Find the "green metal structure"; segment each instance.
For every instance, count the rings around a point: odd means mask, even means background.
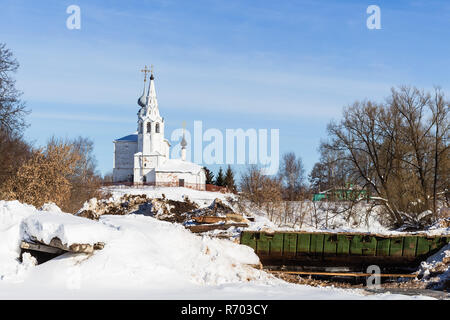
[[[313,194],[312,201],[322,201],[326,200],[331,201],[353,201],[357,200],[362,199],[368,200],[370,198],[366,190],[362,189],[354,188],[353,184],[347,183],[345,188],[340,188],[336,187],[317,193]]]
[[[305,232],[280,232],[270,233],[250,231],[243,231],[241,234],[240,243],[252,247],[264,265],[289,265],[307,267],[344,267],[363,268],[374,264],[383,268],[414,269],[425,259],[450,242],[450,236],[435,236],[431,237],[423,234],[414,234],[389,236],[375,234],[353,233]]]

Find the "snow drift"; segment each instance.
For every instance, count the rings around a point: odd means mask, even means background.
[[[69,215],[50,205],[41,210],[15,201],[0,201],[0,299],[28,298],[51,299],[106,299],[110,298],[149,299],[218,299],[305,299],[406,298],[399,295],[387,295],[367,296],[360,290],[346,290],[331,288],[317,288],[287,283],[251,266],[260,262],[252,249],[226,240],[195,235],[180,225],[155,219],[147,216],[134,214],[119,216],[103,215],[96,221]],[[19,245],[22,238],[31,236],[47,240],[57,236],[67,243],[105,241],[104,248],[91,254],[75,253],[66,253],[41,265],[35,265],[35,260],[28,254],[23,255],[23,263],[19,262]]]

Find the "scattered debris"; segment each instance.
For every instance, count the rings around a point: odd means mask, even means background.
[[[198,225],[194,225],[186,226],[190,231],[194,233],[198,233],[205,232],[213,230],[226,230],[233,227],[248,227],[248,224],[242,223],[231,223],[229,224],[214,224]]]
[[[113,215],[140,214],[152,216],[160,220],[171,222],[181,223],[193,232],[198,233],[213,230],[225,230],[232,227],[248,227],[249,219],[243,215],[235,212],[233,208],[217,198],[207,207],[200,208],[199,205],[191,201],[187,196],[181,201],[167,199],[163,193],[161,198],[149,198],[146,194],[136,195],[126,194],[117,199],[112,198],[98,200],[94,198],[87,202],[77,214],[78,216],[96,220],[102,215],[108,214]]]
[[[191,219],[200,224],[206,224],[223,222],[227,222],[231,221],[245,223],[249,222],[250,221],[241,215],[237,214],[233,214],[229,213],[231,214],[226,214],[226,216],[225,217],[217,216],[195,216]]]
[[[428,260],[422,262],[419,269],[419,273],[418,277],[427,289],[450,291],[450,244],[448,244],[440,250],[435,254],[427,259]]]

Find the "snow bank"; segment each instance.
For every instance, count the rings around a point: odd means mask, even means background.
[[[20,249],[21,233],[20,226],[22,221],[27,217],[37,213],[38,211],[36,208],[30,205],[22,204],[17,201],[8,201],[0,200],[0,258],[0,279],[4,278],[8,275],[17,273],[19,266],[18,258],[20,254]]]
[[[113,216],[104,215],[100,219],[101,223],[116,227],[120,230],[121,236],[111,241],[91,259],[90,264],[108,267],[89,271],[86,275],[95,273],[95,277],[88,281],[98,281],[102,277],[107,283],[112,273],[121,273],[120,283],[133,283],[152,286],[160,282],[164,286],[177,286],[181,284],[192,283],[200,285],[217,285],[221,284],[262,279],[268,279],[266,274],[247,265],[248,264],[259,264],[259,259],[251,248],[233,243],[229,241],[198,236],[193,234],[182,226],[139,215]]]
[[[39,272],[49,268],[54,270],[47,274],[52,278],[58,274],[66,274],[67,267],[79,266],[80,278],[90,284],[95,283],[101,286],[108,286],[113,283],[119,286],[132,284],[140,286],[161,283],[165,286],[176,283],[193,283],[201,285],[216,285],[235,282],[265,279],[272,278],[265,273],[248,266],[248,264],[259,264],[259,259],[249,247],[238,245],[229,241],[196,236],[182,226],[139,215],[115,216],[105,215],[98,221],[77,217],[67,213],[54,211],[42,211],[15,201],[7,202],[3,200],[0,204],[0,235],[2,239],[0,250],[2,280],[11,279],[11,275],[19,276],[19,268],[31,270],[34,279],[44,282],[47,272]],[[22,265],[18,263],[20,240],[33,237],[47,243],[54,237],[58,237],[64,244],[106,242],[104,249],[96,252],[91,256],[68,253],[64,255],[65,259],[55,259],[35,268],[30,268],[33,264],[30,259],[25,259]]]
[[[147,216],[130,214],[122,216],[104,215],[97,221],[72,216],[62,212],[37,210],[33,207],[14,201],[8,202],[0,201],[0,252],[1,264],[0,299],[28,298],[53,299],[106,299],[110,298],[135,299],[218,299],[326,299],[407,298],[400,295],[367,296],[362,290],[347,290],[331,288],[316,288],[300,285],[289,284],[263,271],[251,267],[250,264],[258,264],[259,260],[251,248],[225,240],[195,235],[180,225],[163,221]],[[35,266],[35,259],[25,254],[22,264],[17,261],[20,240],[23,235],[32,235],[48,240],[57,235],[66,243],[78,242],[83,243],[102,241],[106,243],[103,249],[90,254],[66,253],[43,264]]]
[[[435,254],[431,256],[425,261],[422,262],[418,272],[420,279],[429,285],[429,287],[440,289],[443,289],[444,286],[447,291],[450,284],[450,244],[448,244],[445,246]]]
[[[110,227],[103,225],[91,220],[79,217],[67,213],[61,212],[41,212],[38,214],[31,215],[23,220],[22,225],[22,238],[30,240],[36,239],[45,243],[49,243],[55,237],[61,240],[62,243],[68,246],[75,243],[84,244],[94,244],[98,242],[107,242],[111,237],[114,230]]]

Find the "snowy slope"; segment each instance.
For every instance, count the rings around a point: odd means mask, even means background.
[[[75,217],[70,217],[56,209],[48,208],[44,211],[16,202],[0,201],[0,239],[5,240],[0,248],[1,265],[0,284],[0,299],[30,299],[107,299],[111,298],[132,299],[367,299],[425,298],[386,294],[365,296],[363,291],[312,287],[287,283],[249,265],[259,263],[258,258],[249,247],[239,245],[227,240],[197,236],[179,225],[140,215],[111,216],[106,214],[96,221]],[[92,255],[68,253],[35,267],[31,258],[25,258],[23,263],[17,262],[19,241],[25,236],[62,236],[67,243],[103,240],[107,243],[103,250],[95,251]]]

